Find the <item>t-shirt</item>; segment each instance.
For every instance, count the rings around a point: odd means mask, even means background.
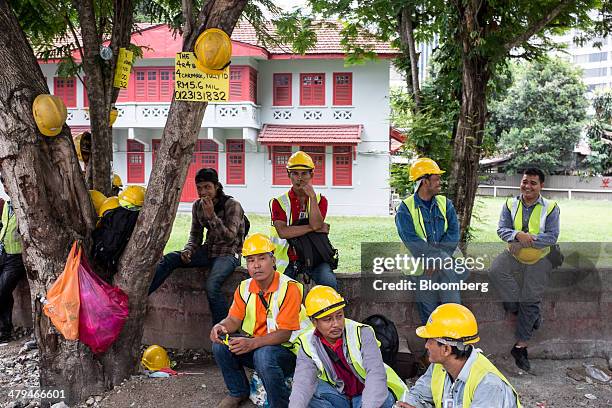
[[[302,297],[299,288],[296,283],[290,282],[284,299],[281,306],[276,320],[278,329],[289,330],[300,330],[299,314],[302,301]],[[266,323],[267,311],[258,295],[260,289],[256,281],[252,279],[248,289],[251,295],[256,297],[256,321],[253,336],[258,337],[263,336],[267,334],[267,325]],[[232,304],[229,311],[229,315],[243,321],[246,313],[246,304],[240,295],[240,286],[235,291]],[[272,293],[279,289],[280,274],[276,271],[274,278],[271,284],[264,293],[265,300],[270,304]]]
[[[307,202],[303,208],[297,195],[292,188],[289,191],[289,198],[291,205],[291,218],[292,220],[291,225],[295,225],[302,219],[308,219]],[[276,221],[281,221],[288,222],[287,217],[285,212],[276,198],[272,202],[271,214],[272,224]],[[318,205],[322,216],[325,219],[328,206],[328,200],[322,195]],[[290,248],[288,252],[289,260],[292,261],[296,261],[298,257],[293,248]]]
[[[336,354],[337,358],[332,358],[332,363],[337,376],[343,381],[344,385],[343,392],[347,397],[352,398],[362,394],[365,386],[354,374],[347,361],[343,351],[343,339],[340,338],[332,345],[322,336],[318,330],[315,330],[315,335],[321,340],[322,344],[330,349]]]

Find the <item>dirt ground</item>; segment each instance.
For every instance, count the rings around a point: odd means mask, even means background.
[[[134,376],[105,394],[93,396],[78,407],[126,408],[130,407],[147,408],[216,407],[226,392],[221,373],[209,356],[198,353],[193,357],[187,352],[175,368],[181,375],[168,378],[149,378],[143,375]],[[577,380],[569,377],[567,373],[568,368],[578,373],[583,372],[583,364],[594,364],[601,367],[607,367],[607,362],[603,359],[567,360],[532,360],[533,373],[527,374],[516,369],[512,359],[504,358],[494,358],[494,363],[504,373],[520,394],[523,407],[536,408],[612,407],[612,381],[605,384],[583,379]],[[0,406],[14,408],[37,407],[36,401],[10,399],[8,394],[9,388],[15,388],[15,372],[8,373],[2,364],[19,353],[28,337],[0,346]],[[256,406],[248,402],[243,404],[242,408]],[[32,381],[32,378],[27,379],[21,374],[22,381]],[[38,354],[31,352],[32,360]],[[28,361],[22,361],[24,369]],[[580,379],[580,374],[572,376]]]

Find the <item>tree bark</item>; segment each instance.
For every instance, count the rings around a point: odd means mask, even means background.
[[[415,105],[414,113],[418,112],[421,104],[419,79],[418,62],[419,56],[416,51],[414,35],[414,23],[413,19],[414,11],[412,6],[406,5],[401,9],[400,22],[400,41],[404,50],[408,51],[410,63],[410,78],[406,78],[407,82],[409,82],[408,87],[412,92]]]

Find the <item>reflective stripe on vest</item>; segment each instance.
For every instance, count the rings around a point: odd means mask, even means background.
[[[530,216],[528,222],[528,230],[529,234],[535,235],[546,232],[545,231],[546,220],[549,214],[553,211],[557,204],[555,201],[546,199],[541,197],[544,204],[536,203]],[[513,228],[517,231],[522,231],[523,227],[523,204],[520,196],[512,198],[507,198],[506,205],[511,214],[513,221]],[[549,246],[540,249],[540,257],[535,261],[530,263],[535,263],[545,257],[551,251]]]
[[[267,333],[275,332],[278,328],[277,319],[288,289],[289,283],[296,284],[300,292],[301,297],[303,297],[303,285],[300,283],[284,275],[279,273],[279,285],[277,290],[273,292],[269,303],[269,307],[266,320]],[[258,299],[257,294],[249,292],[249,287],[253,278],[249,278],[241,282],[239,288],[239,292],[242,299],[246,303],[245,316],[242,323],[242,330],[252,336],[254,332],[256,323],[256,306]],[[299,313],[300,329],[292,332],[289,342],[282,345],[292,349],[296,348],[294,344],[296,340],[302,332],[312,327],[312,324],[306,313],[304,306],[301,304]]]
[[[0,231],[0,239],[3,243],[5,253],[10,254],[22,254],[22,242],[18,230],[16,216],[14,210],[10,209],[12,213],[9,217],[9,209],[12,205],[10,201],[7,201],[3,207],[1,219],[2,224],[2,228]]]
[[[344,331],[346,338],[346,347],[348,351],[347,361],[353,372],[364,384],[366,379],[366,371],[363,366],[363,358],[361,350],[361,330],[365,328],[373,330],[370,326],[345,318],[345,326]],[[313,347],[313,342],[316,338],[314,328],[307,331],[299,337],[299,342],[306,355],[312,359],[318,370],[318,378],[334,386],[336,386],[329,372],[330,368],[325,366]],[[404,397],[408,395],[408,388],[392,368],[384,364],[387,378],[387,386],[397,400],[401,401]],[[380,344],[377,339],[377,343]]]
[[[511,388],[516,398],[517,408],[522,408],[518,394],[514,388],[501,372],[484,356],[473,348],[472,352],[478,353],[477,357],[472,365],[466,382],[464,388],[462,408],[470,408],[476,388],[484,377],[488,374],[493,374],[498,377]],[[442,401],[444,390],[444,386],[446,375],[446,371],[441,364],[434,364],[431,382],[431,390],[435,408],[442,408]]]
[[[427,235],[420,207],[416,206],[414,194],[412,194],[403,201],[407,207],[410,212],[416,234],[425,241],[427,241]],[[444,219],[444,232],[448,231],[448,223],[446,211],[447,207],[447,201],[445,196],[440,195],[436,195],[435,197],[437,205]]]
[[[287,240],[280,238],[272,222],[270,229],[270,238],[275,247],[274,255],[276,260],[276,270],[283,274],[289,263],[289,255],[288,257],[289,244]],[[289,227],[292,223],[292,217],[291,204],[288,191],[282,195],[276,198],[286,215],[287,223]],[[316,193],[317,200],[317,204],[321,201],[321,193]],[[271,199],[269,203],[271,215],[272,213],[272,207],[274,199]],[[309,204],[306,209],[307,213],[309,213]]]

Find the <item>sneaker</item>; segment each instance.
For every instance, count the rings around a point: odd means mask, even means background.
[[[528,358],[528,354],[527,347],[520,347],[520,348],[515,345],[511,351],[511,355],[514,357],[517,367],[525,371],[530,371],[530,363]]]
[[[248,398],[248,396],[239,397],[227,396],[220,402],[219,408],[238,408],[242,402],[246,401]]]

